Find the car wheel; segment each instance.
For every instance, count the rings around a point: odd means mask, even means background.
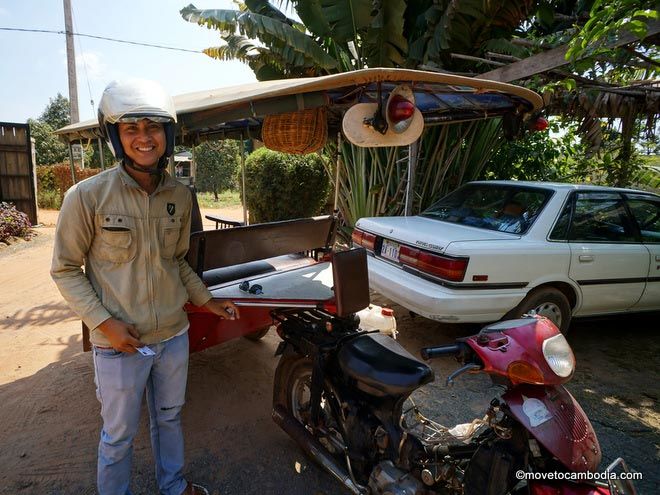
[[[541,287],[530,292],[516,308],[505,315],[505,319],[512,318],[519,318],[533,311],[537,314],[545,317],[552,321],[559,329],[562,333],[566,335],[569,329],[571,318],[571,308],[567,298],[560,290],[552,287]]]

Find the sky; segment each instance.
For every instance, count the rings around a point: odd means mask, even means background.
[[[139,46],[74,36],[80,121],[95,118],[97,106],[104,88],[111,80],[133,77],[157,80],[171,95],[241,84],[256,80],[249,67],[239,62],[218,61],[200,53],[192,53]],[[58,92],[69,98],[68,89],[65,35],[58,34],[8,31],[0,30],[0,122],[26,122],[28,118],[37,118]],[[73,15],[73,32],[195,50],[222,44],[217,31],[185,21],[178,12],[192,0],[71,0]],[[63,0],[0,0],[0,27],[65,31]],[[195,0],[194,5],[199,8],[236,8],[230,0]]]

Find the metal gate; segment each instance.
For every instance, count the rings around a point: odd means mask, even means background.
[[[37,225],[36,177],[35,160],[28,124],[14,123],[0,123],[0,201],[15,203],[17,209],[25,213],[33,225]]]

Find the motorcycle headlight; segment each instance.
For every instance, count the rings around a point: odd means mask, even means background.
[[[542,347],[542,352],[547,363],[555,374],[563,378],[569,377],[574,372],[575,366],[575,358],[571,348],[563,334],[559,334],[544,340]]]

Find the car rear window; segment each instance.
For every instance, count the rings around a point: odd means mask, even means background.
[[[552,194],[552,190],[522,186],[493,184],[468,184],[441,199],[423,212],[421,216],[463,225],[515,234],[522,234],[526,232],[540,213]]]

